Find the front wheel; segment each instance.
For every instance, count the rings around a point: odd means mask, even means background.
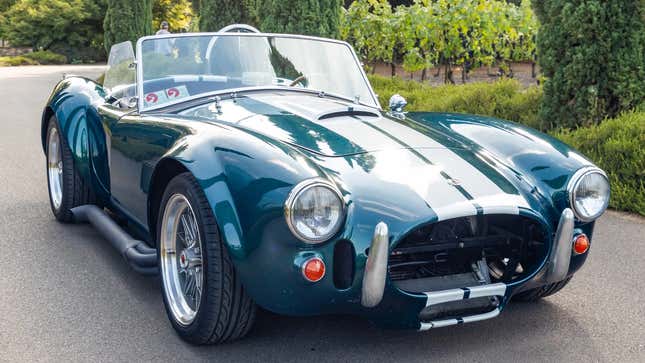
[[[162,280],[162,293],[167,314],[174,328],[183,339],[194,344],[216,344],[240,338],[247,334],[254,322],[256,306],[246,293],[235,273],[232,262],[221,239],[214,215],[206,198],[193,176],[189,173],[183,173],[172,179],[164,192],[158,222],[158,249],[159,263]]]
[[[79,177],[78,172],[75,166],[72,154],[66,141],[59,128],[59,123],[55,117],[51,117],[48,124],[46,139],[46,168],[50,203],[52,211],[58,221],[67,223],[72,221],[72,217],[71,209],[81,205],[95,203],[95,197],[91,190],[83,180]]]

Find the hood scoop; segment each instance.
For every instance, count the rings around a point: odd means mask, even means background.
[[[315,117],[317,120],[321,120],[334,118],[341,117],[356,117],[360,116],[367,117],[381,117],[378,113],[367,108],[351,106],[345,108],[341,108],[334,110],[327,110],[323,113],[319,114]]]

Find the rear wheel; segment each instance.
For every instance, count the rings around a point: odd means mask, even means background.
[[[191,173],[184,173],[171,180],[164,193],[161,204],[158,227],[158,247],[159,263],[162,280],[162,292],[167,314],[174,328],[183,339],[194,344],[216,344],[240,338],[247,334],[254,322],[256,307],[241,285],[225,248],[221,241],[218,228],[208,201]]]
[[[71,222],[72,218],[72,214],[70,210],[75,207],[86,204],[93,204],[95,201],[92,192],[79,176],[75,167],[73,157],[64,137],[60,131],[56,117],[51,117],[48,124],[46,140],[46,166],[50,204],[53,213],[57,220],[61,222]]]
[[[558,292],[564,288],[568,284],[571,279],[571,277],[559,282],[549,284],[536,288],[521,292],[513,296],[514,301],[533,302],[545,297],[552,295]]]

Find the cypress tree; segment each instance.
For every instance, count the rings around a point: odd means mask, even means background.
[[[147,35],[153,34],[152,23],[152,0],[142,0],[138,1],[124,0],[107,0],[108,6],[103,24],[104,32],[104,41],[106,49],[109,53],[110,48],[113,44],[129,40],[135,43],[138,38]]]
[[[342,0],[261,0],[264,13],[261,22],[261,30],[265,32],[286,33],[312,35],[328,37],[337,37]]]
[[[544,95],[540,110],[540,117],[545,123],[545,127],[565,126],[570,127],[582,126],[600,122],[605,118],[635,107],[645,101],[645,28],[642,3],[637,0],[532,0],[542,25],[538,37],[538,60],[546,80],[544,86]]]
[[[200,31],[209,32],[215,32],[228,25],[240,23],[257,26],[257,6],[258,0],[200,0],[199,11],[200,15],[199,24]]]

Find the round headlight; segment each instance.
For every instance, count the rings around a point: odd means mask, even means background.
[[[340,192],[330,183],[321,179],[310,179],[302,182],[295,186],[288,198],[285,205],[285,216],[288,225],[293,234],[301,240],[307,243],[318,243],[326,241],[334,235],[340,228],[344,218],[344,204]]]
[[[608,206],[610,194],[610,185],[606,175],[602,170],[595,168],[584,168],[577,171],[570,180],[568,187],[570,203],[576,217],[583,222],[588,222],[596,219],[602,215]]]

